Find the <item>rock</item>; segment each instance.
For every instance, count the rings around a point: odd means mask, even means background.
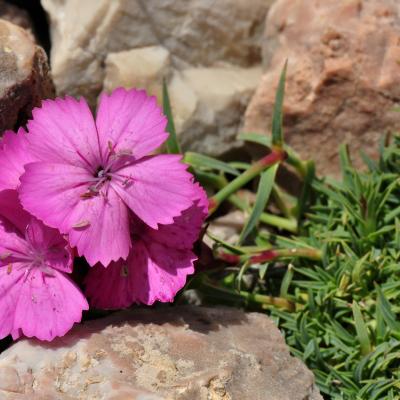
[[[302,362],[290,356],[289,351],[280,333],[269,318],[264,315],[255,313],[246,314],[236,309],[223,308],[213,309],[183,306],[154,309],[138,309],[116,313],[104,319],[87,322],[75,328],[66,336],[47,344],[25,339],[18,342],[0,356],[0,377],[9,376],[10,386],[0,385],[0,399],[59,400],[117,400],[122,399],[171,400],[175,399],[224,400],[238,399],[245,400],[322,400],[315,386],[312,373],[306,369]]]
[[[33,35],[33,24],[29,15],[26,11],[12,4],[11,4],[4,0],[0,0],[0,18],[6,20],[27,30]]]
[[[162,82],[163,78],[167,78],[170,70],[170,54],[163,46],[150,46],[148,47],[140,48],[114,53],[109,53],[106,58],[105,63],[105,69],[104,90],[109,92],[118,87],[134,87],[144,89],[150,94],[158,96],[160,103],[162,100]]]
[[[357,167],[361,165],[358,150],[362,148],[367,154],[376,155],[378,141],[382,134],[391,131],[396,132],[400,127],[400,114],[392,110],[400,100],[400,4],[395,0],[373,0],[369,1],[351,0],[345,2],[312,0],[308,1],[278,0],[271,8],[268,15],[263,43],[265,74],[246,112],[244,130],[254,132],[265,133],[266,127],[270,127],[275,90],[285,59],[289,60],[284,111],[284,127],[287,141],[306,158],[316,158],[319,173],[338,174],[338,145],[342,142],[348,142]]]
[[[237,244],[241,232],[246,222],[246,215],[243,211],[239,210],[228,212],[228,213],[220,217],[211,220],[208,226],[207,231],[216,237],[228,243],[233,245]],[[215,241],[206,235],[205,235],[203,239],[208,246],[212,247]]]
[[[50,17],[52,42],[51,63],[54,80],[59,94],[85,95],[93,106],[102,87],[105,73],[104,63],[108,54],[142,47],[162,45],[170,52],[173,64],[180,69],[192,66],[213,66],[218,63],[229,63],[245,67],[251,66],[260,62],[261,58],[260,37],[262,33],[265,16],[272,0],[218,0],[145,0],[87,0],[83,2],[79,0],[40,0]]]
[[[119,86],[129,87],[138,86],[146,89],[160,99],[162,78],[166,78],[170,83],[170,91],[176,126],[184,148],[203,152],[216,156],[232,149],[243,113],[260,77],[261,48],[260,43],[265,17],[272,0],[190,0],[86,0],[40,0],[50,17],[52,44],[51,60],[52,72],[58,93],[76,96],[85,96],[93,108],[101,90],[110,91]]]
[[[172,80],[170,87],[170,96],[177,130],[183,149],[189,149],[214,156],[218,156],[234,148],[236,135],[242,120],[246,106],[258,83],[261,76],[261,69],[257,67],[249,68],[227,67],[217,68],[196,68],[186,69],[177,74]]]
[[[12,129],[25,122],[31,115],[31,111],[33,107],[40,105],[41,99],[54,96],[54,88],[49,74],[46,54],[42,48],[36,46],[31,35],[23,29],[7,21],[0,19],[0,133],[7,129]]]

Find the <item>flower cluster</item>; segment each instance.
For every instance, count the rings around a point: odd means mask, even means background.
[[[47,340],[64,335],[89,307],[87,299],[70,277],[73,267],[74,253],[85,258],[91,267],[84,281],[84,291],[92,306],[105,309],[124,308],[136,303],[151,304],[156,301],[171,301],[184,284],[187,275],[193,273],[194,254],[192,248],[207,214],[208,204],[206,195],[177,155],[151,154],[167,139],[166,120],[153,97],[148,97],[144,91],[118,88],[111,95],[103,94],[100,98],[96,118],[92,114],[85,100],[77,100],[69,97],[43,101],[41,108],[34,109],[26,131],[22,128],[16,133],[9,131],[4,134],[0,149],[0,339],[10,334],[15,338],[21,335]]]

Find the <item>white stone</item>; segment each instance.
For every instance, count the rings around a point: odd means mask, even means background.
[[[168,77],[170,69],[170,54],[163,46],[149,46],[115,53],[109,53],[105,60],[105,69],[104,90],[109,92],[118,87],[123,87],[130,88],[132,87],[144,89],[151,95],[156,95],[161,102],[162,84],[162,79]]]
[[[260,40],[264,24],[265,16],[272,0],[195,0],[41,0],[43,6],[50,16],[52,42],[51,63],[54,80],[59,94],[85,95],[94,106],[98,93],[102,90],[104,75],[104,64],[107,54],[136,48],[161,44],[169,50],[178,68],[199,65],[210,66],[219,63],[230,63],[242,66],[249,66],[259,63],[261,59]]]
[[[231,149],[237,144],[236,135],[241,124],[244,111],[249,100],[256,88],[261,76],[261,68],[257,67],[249,68],[242,68],[230,66],[216,68],[192,68],[183,70],[179,75],[172,80],[171,89],[171,101],[177,120],[177,131],[184,148],[212,155],[218,156]]]

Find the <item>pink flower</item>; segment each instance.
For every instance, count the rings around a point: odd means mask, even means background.
[[[203,222],[207,214],[208,206],[207,197],[202,189],[196,184],[196,195],[192,206],[175,219],[172,224],[160,225],[158,231],[147,226],[132,215],[132,233],[133,247],[126,261],[121,260],[110,264],[107,268],[97,265],[89,271],[86,281],[86,293],[92,305],[97,308],[114,309],[127,307],[135,303],[153,304],[157,300],[164,302],[172,301],[175,295],[185,284],[187,275],[194,273],[193,262],[197,259],[192,250],[193,244],[197,239]]]
[[[102,94],[95,122],[84,98],[79,101],[71,98],[44,101],[41,108],[33,110],[33,120],[28,123],[30,150],[38,161],[25,166],[25,173],[21,176],[20,197],[23,207],[47,225],[58,229],[69,236],[70,244],[93,265],[99,262],[105,266],[121,258],[127,259],[131,246],[129,210],[150,227],[157,229],[158,224],[170,224],[186,209],[190,207],[194,188],[191,175],[186,170],[186,166],[180,162],[180,156],[170,155],[148,156],[168,138],[165,131],[166,121],[154,97],[148,97],[144,91],[128,90],[119,88],[110,95]]]
[[[20,128],[17,134],[12,131],[6,131],[3,136],[0,143],[0,190],[9,189],[17,189],[20,184],[20,177],[24,172],[24,165],[31,162],[35,161],[35,159],[29,150],[29,144],[27,139],[27,135],[24,129]]]
[[[65,239],[54,229],[47,227],[23,210],[18,200],[17,192],[13,190],[2,190],[0,196],[0,339],[10,334],[16,339],[22,334],[28,337],[36,337],[42,340],[51,340],[57,336],[63,336],[75,323],[80,321],[82,316],[82,310],[88,310],[87,300],[73,282],[65,275],[72,272],[72,259],[71,252]]]

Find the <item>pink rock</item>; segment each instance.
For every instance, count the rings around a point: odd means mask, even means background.
[[[0,358],[0,378],[10,375],[8,386],[0,386],[0,400],[88,400],[194,400],[323,400],[314,383],[314,377],[301,361],[291,356],[280,332],[266,315],[255,313],[245,313],[236,309],[181,306],[126,310],[76,327],[67,335],[48,344],[24,339],[12,345]]]
[[[267,18],[263,47],[265,73],[259,86],[247,109],[244,127],[244,131],[265,133],[270,127],[275,92],[280,72],[286,59],[289,60],[284,113],[285,140],[306,158],[314,158],[317,162],[319,173],[338,174],[338,145],[343,142],[349,143],[356,167],[362,164],[357,150],[362,149],[369,155],[376,155],[378,141],[382,134],[400,129],[400,114],[392,109],[400,99],[400,4],[395,0],[372,0],[367,2],[359,0],[340,2],[333,0],[312,0],[306,1],[278,0],[271,8]]]

